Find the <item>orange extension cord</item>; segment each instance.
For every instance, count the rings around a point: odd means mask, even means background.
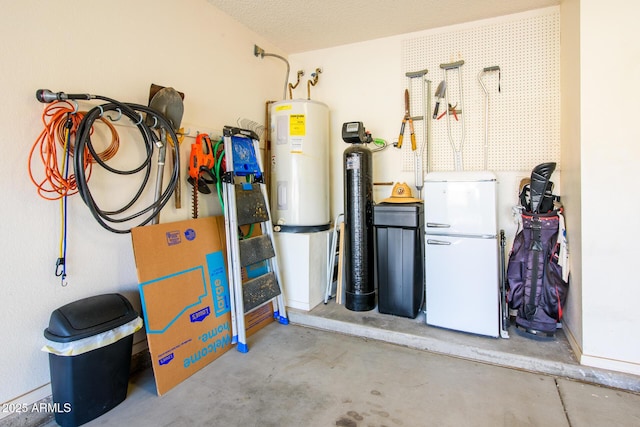
[[[65,169],[71,167],[66,161],[66,149],[73,156],[73,144],[70,137],[69,147],[65,147],[67,143],[65,124],[70,119],[72,125],[70,130],[71,136],[75,139],[76,130],[86,112],[79,111],[68,101],[49,103],[44,110],[42,116],[44,128],[36,140],[29,154],[28,166],[31,180],[36,187],[39,195],[43,198],[49,200],[57,200],[63,197],[78,193],[77,185],[74,174],[65,174]],[[108,126],[111,133],[111,143],[105,150],[97,155],[103,160],[109,160],[117,153],[119,146],[119,136],[114,126],[107,120],[101,117],[100,121]],[[33,168],[33,158],[37,148],[44,168],[44,178],[39,181],[34,177]],[[85,149],[83,166],[87,172],[87,182],[90,177],[93,159],[89,152]],[[58,156],[58,146],[62,148],[62,153]]]

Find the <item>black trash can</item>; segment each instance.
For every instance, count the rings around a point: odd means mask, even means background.
[[[376,269],[378,288],[378,311],[382,313],[411,318],[415,318],[423,304],[425,295],[424,280],[424,212],[423,203],[382,203],[374,206],[374,228],[377,254]]]
[[[112,409],[126,398],[129,376],[133,339],[133,332],[129,332],[126,336],[108,344],[103,345],[93,342],[90,348],[97,347],[92,350],[76,355],[59,355],[50,352],[49,359],[53,402],[57,410],[55,416],[56,422],[62,426],[79,426],[92,420]],[[118,328],[137,319],[138,315],[126,298],[119,294],[105,294],[79,300],[63,306],[52,312],[48,328],[43,332],[46,338],[55,343],[85,343],[87,338],[96,336],[112,330],[116,333]],[[105,343],[110,341],[105,337]]]

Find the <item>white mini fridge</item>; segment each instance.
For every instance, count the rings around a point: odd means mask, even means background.
[[[499,275],[498,256],[499,252],[497,214],[497,178],[492,172],[434,172],[426,175],[424,188],[425,216],[425,276],[426,298],[426,323],[433,326],[493,337],[499,337]]]

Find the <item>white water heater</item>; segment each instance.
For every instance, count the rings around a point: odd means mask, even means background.
[[[281,231],[298,232],[309,232],[327,230],[330,224],[329,191],[329,109],[324,103],[310,100],[296,99],[272,103],[270,124],[271,134],[271,199],[272,221]]]

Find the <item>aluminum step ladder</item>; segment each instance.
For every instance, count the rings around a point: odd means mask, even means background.
[[[248,350],[246,336],[245,315],[269,302],[273,304],[274,317],[280,324],[289,324],[287,316],[276,250],[273,240],[273,227],[270,217],[270,209],[259,154],[259,138],[253,131],[228,126],[223,129],[226,170],[222,177],[224,210],[227,250],[227,260],[229,265],[233,342],[237,344],[237,350],[245,354]],[[260,263],[266,263],[265,273],[242,282],[242,269]],[[253,227],[259,223],[262,234],[254,237],[240,237],[240,227],[247,226]]]

